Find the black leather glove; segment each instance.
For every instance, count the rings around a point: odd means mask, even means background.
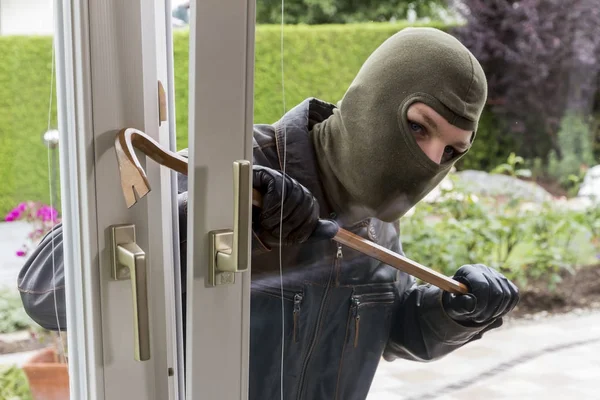
[[[284,181],[282,173],[268,167],[253,165],[253,188],[257,189],[263,196],[262,209],[257,210],[258,216],[257,220],[253,217],[253,225],[261,238],[270,244],[279,244],[280,235],[283,245],[291,245],[305,243],[309,238],[319,240],[333,238],[339,229],[334,221],[319,219],[320,210],[318,202],[308,189],[292,178],[286,175]],[[283,203],[283,217],[281,213]],[[269,236],[275,240],[270,240]]]
[[[519,303],[519,291],[517,287],[499,272],[483,264],[463,265],[453,278],[469,287],[469,294],[459,295],[444,292],[442,298],[444,308],[449,316],[456,321],[467,323],[485,324],[505,315],[513,309]]]

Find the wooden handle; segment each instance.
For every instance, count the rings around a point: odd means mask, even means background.
[[[397,269],[405,272],[450,293],[463,294],[468,294],[468,288],[463,284],[434,270],[420,264],[410,259],[400,255],[386,248],[341,228],[333,239],[337,242],[378,260]]]
[[[141,131],[131,128],[120,130],[115,140],[115,148],[121,176],[122,186],[128,208],[133,206],[137,201],[133,193],[134,189],[141,198],[151,190],[145,173],[135,153],[134,148],[138,149],[158,163],[187,176],[188,172],[188,160],[184,157],[165,149],[153,139]],[[468,294],[468,288],[463,284],[438,272],[400,255],[390,250],[341,228],[332,240],[407,273],[448,292],[459,294]],[[253,206],[262,207],[262,194],[253,188],[252,199]]]

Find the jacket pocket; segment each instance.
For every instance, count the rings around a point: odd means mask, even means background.
[[[283,295],[280,287],[275,283],[270,286],[264,286],[252,281],[250,308],[250,340],[249,399],[275,399],[280,397],[281,383],[282,377],[285,399],[294,399],[298,384],[298,380],[302,370],[303,356],[306,352],[307,347],[309,326],[311,322],[310,315],[312,297],[310,293],[310,287],[304,286],[289,287],[284,286]],[[283,377],[281,375],[281,366],[283,358]]]
[[[292,313],[293,319],[293,326],[292,337],[293,343],[298,343],[300,324],[300,319],[304,297],[304,292],[302,289],[298,289],[280,288],[258,284],[254,284],[252,288],[253,292],[259,293],[293,303]]]
[[[351,296],[350,317],[350,324],[353,328],[353,347],[355,348],[358,346],[360,334],[360,327],[362,314],[367,313],[369,307],[382,306],[388,304],[393,304],[396,295],[392,292],[383,292],[381,293],[377,293],[355,294]]]
[[[391,322],[395,305],[396,295],[392,285],[387,284],[378,287],[368,286],[354,288],[354,292],[350,295],[345,338],[334,399],[339,400],[355,400],[367,398],[370,386],[378,366],[389,337]]]

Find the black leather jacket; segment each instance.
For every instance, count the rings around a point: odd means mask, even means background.
[[[441,357],[470,341],[480,337],[484,327],[471,328],[458,324],[447,316],[442,307],[440,289],[426,285],[416,285],[415,278],[330,240],[283,248],[282,263],[284,286],[282,303],[279,272],[279,249],[268,251],[256,244],[252,259],[250,399],[280,399],[281,330],[282,304],[285,340],[284,349],[284,399],[365,399],[381,357],[391,360],[401,358],[419,361],[430,361]],[[280,170],[286,138],[286,173],[308,188],[319,201],[324,218],[336,218],[328,210],[319,178],[309,132],[313,124],[330,116],[334,106],[316,99],[307,99],[290,111],[274,125],[256,125],[254,131],[254,163]],[[396,252],[402,254],[398,225],[370,219],[346,229]]]
[[[327,400],[331,399],[362,400],[366,398],[377,367],[383,357],[389,361],[398,358],[420,361],[435,360],[481,336],[484,327],[465,327],[450,319],[442,309],[440,289],[426,285],[417,285],[412,277],[380,262],[329,240],[315,242],[283,248],[281,265],[278,249],[269,250],[256,237],[253,242],[250,336],[250,400],[280,399],[282,326],[285,339],[283,347],[283,386],[285,399]],[[308,136],[311,125],[330,116],[334,105],[315,99],[306,99],[273,125],[254,125],[254,163],[280,170],[286,138],[286,173],[296,179],[311,191],[319,201],[323,217],[336,219],[328,210],[320,183],[313,148]],[[52,274],[51,242],[47,236],[30,257],[20,273],[18,282],[25,309],[33,319],[48,329],[56,329],[56,316],[50,283]],[[396,252],[402,254],[398,225],[370,219],[346,229]],[[61,327],[65,327],[62,251],[62,228],[55,231],[54,255],[57,284],[57,298]],[[187,191],[187,177],[178,175],[179,193]],[[185,215],[181,206],[180,229],[185,232]],[[283,291],[280,286],[280,266],[283,273]],[[186,254],[184,239],[181,254]]]

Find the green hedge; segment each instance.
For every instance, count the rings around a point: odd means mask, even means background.
[[[370,53],[391,35],[409,25],[404,23],[324,25],[298,25],[286,26],[284,32],[284,64],[286,109],[289,109],[309,96],[336,103],[340,99],[363,63]],[[279,119],[283,112],[283,100],[281,80],[281,27],[274,25],[260,25],[256,29],[254,107],[255,123],[272,123]],[[182,31],[175,33],[174,43],[176,104],[177,114],[178,147],[185,147],[187,140],[188,50],[188,32]],[[447,31],[449,27],[440,23],[427,24]]]
[[[40,138],[47,128],[48,108],[51,71],[51,39],[44,37],[0,37],[0,52],[3,56],[0,67],[0,216],[4,216],[9,210],[21,201],[28,200],[49,201],[47,151]],[[335,103],[340,99],[364,61],[377,46],[390,36],[407,25],[403,23],[362,24],[310,26],[287,26],[284,31],[285,91],[286,108],[289,109],[307,97],[316,97]],[[257,26],[255,62],[255,123],[272,123],[282,115],[283,109],[281,82],[280,27],[269,25]],[[188,31],[176,31],[174,38],[176,110],[178,148],[187,147],[188,101]],[[487,118],[475,150],[476,156],[470,155],[468,167],[473,168],[494,166],[505,159],[503,148],[496,139],[498,126],[491,118]],[[51,128],[56,128],[56,101],[53,101]],[[452,28],[441,24],[429,24],[448,31]],[[494,161],[497,152],[503,153]]]
[[[49,201],[48,169],[48,151],[42,140],[42,136],[48,127],[48,122],[52,66],[52,40],[47,37],[18,37],[0,36],[0,53],[3,57],[0,61],[0,218],[4,216],[10,209],[23,200],[34,200]],[[52,127],[56,128],[56,100],[50,113]]]

